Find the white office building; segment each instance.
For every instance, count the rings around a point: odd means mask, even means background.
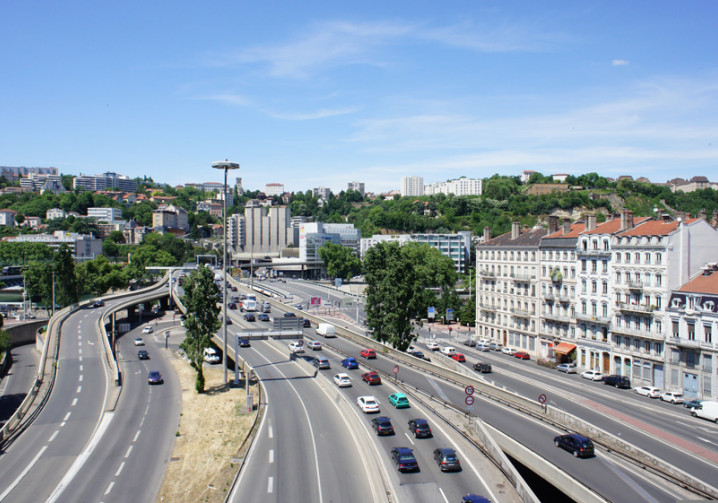
[[[76,260],[94,259],[102,254],[102,240],[89,235],[85,235],[62,231],[55,231],[52,235],[46,234],[27,234],[8,239],[8,241],[15,242],[26,242],[46,244],[54,249],[58,249],[62,244],[66,244]]]
[[[424,195],[432,195],[442,193],[447,195],[452,194],[456,196],[482,195],[482,179],[471,179],[463,177],[458,179],[452,180],[445,182],[437,182],[424,186]]]
[[[455,265],[457,272],[464,273],[469,264],[470,260],[470,253],[472,244],[471,239],[471,233],[467,231],[461,231],[455,234],[407,234],[385,235],[374,235],[369,238],[362,238],[359,247],[361,257],[364,257],[368,250],[375,245],[382,242],[396,242],[403,245],[409,242],[413,242],[424,243],[439,250],[445,256],[451,258]]]
[[[87,217],[96,219],[99,222],[111,222],[119,220],[122,220],[122,211],[120,208],[104,207],[98,208],[87,208]]]
[[[265,185],[265,189],[264,193],[268,196],[279,196],[283,195],[285,191],[284,189],[284,185],[280,183],[268,183]]]
[[[417,176],[410,176],[406,177],[403,177],[401,181],[401,197],[412,196],[420,196],[424,195],[424,186],[423,177]]]

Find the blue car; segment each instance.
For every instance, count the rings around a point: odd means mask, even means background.
[[[261,313],[257,315],[257,320],[260,321],[266,321],[266,322],[270,321],[270,318],[268,314],[264,313]]]
[[[352,357],[349,357],[342,360],[341,363],[342,366],[347,368],[348,369],[358,369],[358,363],[356,359]]]

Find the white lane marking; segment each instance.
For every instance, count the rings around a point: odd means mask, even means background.
[[[76,392],[76,393],[80,393],[82,388],[82,386],[78,386]]]
[[[51,442],[55,439],[59,432],[59,430],[56,430],[51,436],[48,441],[49,442]]]
[[[714,445],[718,445],[714,442],[708,439],[706,439],[698,436],[695,438],[697,438],[702,441],[708,443],[710,443]]]
[[[78,361],[81,362],[83,361],[82,355],[81,357],[80,355]]]
[[[115,474],[115,477],[119,476],[119,475],[122,471],[125,465],[125,464],[124,460],[120,465],[118,469]]]
[[[61,421],[60,428],[64,427],[64,426],[66,423],[66,421],[63,421],[62,423]]]
[[[138,430],[136,433],[135,438],[134,436],[133,442],[136,442],[140,434],[141,430]]]
[[[124,456],[124,458],[128,458],[134,446],[130,445],[127,451]]]
[[[275,450],[271,449],[269,451],[269,462],[270,464],[274,463],[274,451]]]
[[[449,501],[441,488],[439,486],[439,490],[445,502],[445,503],[449,503]]]
[[[273,477],[269,476],[268,479],[267,492],[269,493],[273,493]]]
[[[69,418],[71,414],[71,412],[68,412],[65,417],[63,421],[64,422],[66,422]]]
[[[79,381],[83,381],[84,376],[85,375],[81,374],[79,376]]]
[[[95,449],[100,442],[113,417],[114,413],[104,413],[101,420],[90,441],[78,457],[76,457],[74,462],[59,484],[47,500],[47,503],[54,503],[60,497],[62,493],[70,484],[75,477],[80,471]],[[107,489],[112,490],[111,487]]]
[[[82,372],[84,369],[82,364],[80,365],[79,366],[79,370]]]
[[[0,496],[0,501],[2,501],[7,497],[9,493],[13,491],[38,460],[44,453],[48,446],[43,446],[38,453],[33,459],[13,482]]]
[[[273,430],[271,425],[269,425],[268,430],[268,438],[273,438]]]
[[[78,351],[79,354],[81,355],[83,351],[81,347]]]
[[[107,488],[104,494],[107,495],[110,493],[114,485],[114,482],[111,482]]]
[[[450,402],[450,400],[445,394],[438,384],[433,378],[429,377],[427,377],[427,379],[432,386],[437,392],[441,398],[445,401]]]
[[[643,501],[649,501],[647,502],[657,503],[657,500],[655,499],[641,487],[631,478],[625,474],[609,460],[606,458],[604,464],[606,466],[625,482],[629,486],[633,488],[643,499]],[[602,458],[598,458],[603,461],[604,461]]]
[[[78,398],[74,398],[72,403],[71,406],[75,406],[77,403],[78,402]]]
[[[412,445],[416,445],[415,444],[413,440],[408,434],[408,433],[405,432],[405,435],[409,441],[410,441]]]

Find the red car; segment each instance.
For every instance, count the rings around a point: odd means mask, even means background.
[[[530,356],[529,353],[521,351],[517,352],[515,352],[513,356],[520,359],[525,360],[530,360]]]
[[[375,372],[371,371],[371,372],[364,373],[361,377],[363,381],[364,381],[371,385],[376,384],[381,384],[381,378],[379,374]]]
[[[455,354],[451,355],[451,358],[458,362],[465,362],[466,360],[464,354],[460,353],[453,353]]]
[[[360,355],[368,359],[375,359],[377,356],[375,350],[368,348],[366,348],[361,350]]]

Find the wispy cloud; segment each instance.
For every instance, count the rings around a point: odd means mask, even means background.
[[[612,66],[627,66],[631,63],[627,60],[619,59],[615,59],[613,60],[612,61]]]
[[[358,109],[354,108],[345,108],[341,109],[321,109],[313,112],[303,113],[295,113],[291,114],[285,113],[269,113],[272,117],[285,120],[296,121],[320,119],[332,117],[354,113]]]
[[[254,102],[245,96],[236,94],[214,94],[212,95],[207,95],[201,96],[197,99],[208,101],[215,101],[231,105],[238,106],[253,106]]]
[[[466,22],[457,25],[433,28],[424,28],[415,35],[419,37],[438,42],[447,45],[480,52],[498,53],[507,52],[537,52],[546,50],[566,41],[569,37],[564,33],[546,31],[522,24],[499,23],[495,24],[484,23],[480,24]]]

